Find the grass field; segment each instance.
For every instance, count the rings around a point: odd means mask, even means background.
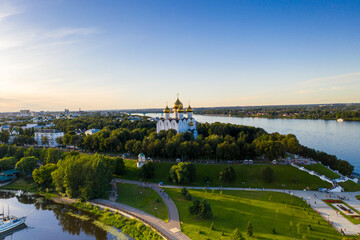
[[[311,175],[294,167],[286,165],[279,165],[271,166],[274,171],[274,181],[271,183],[267,183],[262,180],[262,170],[267,166],[263,165],[232,165],[236,173],[236,180],[232,183],[223,183],[219,181],[219,171],[225,168],[228,165],[217,164],[219,165],[195,164],[196,170],[196,180],[190,185],[199,186],[203,186],[210,185],[208,186],[239,187],[246,187],[258,188],[262,187],[266,188],[283,189],[303,189],[309,186],[311,190],[316,190],[320,187],[330,188],[331,184],[323,181],[317,177]],[[149,181],[156,182],[164,182],[164,184],[172,184],[168,179],[168,174],[169,170],[174,163],[155,163],[155,176]],[[132,160],[125,160],[126,173],[121,177],[126,179],[139,180],[138,174],[139,170],[136,166],[136,161]],[[207,176],[210,180],[209,184],[204,182]]]
[[[323,219],[300,199],[286,194],[273,192],[238,191],[206,192],[199,190],[189,190],[195,199],[206,199],[211,206],[213,214],[213,218],[208,220],[199,219],[189,213],[188,208],[192,205],[192,201],[187,201],[180,193],[180,189],[166,189],[166,191],[174,201],[179,211],[180,219],[183,222],[181,230],[192,239],[206,240],[204,239],[230,239],[231,234],[235,228],[239,228],[243,235],[246,236],[246,226],[250,220],[253,225],[254,236],[248,239],[279,239],[283,240],[302,239],[342,239],[342,236]],[[212,223],[214,224],[215,230],[209,230]],[[313,230],[307,230],[309,223]],[[225,236],[221,235],[223,230]],[[272,230],[275,230],[275,235]]]
[[[117,202],[129,205],[135,208],[142,210],[155,216],[165,221],[168,221],[168,213],[167,208],[161,197],[153,190],[150,188],[141,187],[136,185],[130,184],[118,183],[117,188],[118,186],[118,198]]]
[[[336,179],[340,177],[340,176],[329,169],[323,165],[319,163],[320,164],[308,165],[303,165],[303,167],[311,171],[314,171],[331,179]]]
[[[20,178],[15,181],[9,184],[2,187],[0,188],[5,189],[20,190],[32,192],[38,192],[39,190],[35,183],[31,181],[27,181],[22,178]]]
[[[344,191],[360,191],[360,184],[358,184],[350,180],[348,180],[348,181],[340,183],[338,184],[341,186],[346,190]]]

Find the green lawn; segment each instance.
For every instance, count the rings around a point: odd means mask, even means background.
[[[161,197],[153,190],[150,188],[141,187],[136,185],[131,184],[117,183],[118,191],[118,198],[117,202],[123,203],[144,211],[153,215],[165,221],[168,221],[168,213],[167,208]]]
[[[19,190],[20,190],[32,192],[35,192],[39,191],[38,187],[36,185],[33,181],[27,181],[22,178],[20,178],[15,181],[9,184],[2,187],[0,188],[4,189]]]
[[[260,188],[258,187],[281,189],[303,189],[309,186],[312,190],[316,190],[320,187],[331,188],[331,184],[322,180],[303,171],[299,170],[292,166],[286,165],[276,165],[271,167],[274,171],[275,180],[271,183],[267,183],[262,180],[262,171],[267,165],[231,165],[234,169],[236,173],[236,180],[232,183],[223,183],[219,181],[219,171],[225,168],[227,165],[223,165],[219,164],[215,165],[199,164],[195,164],[196,172],[196,180],[189,185],[200,186],[205,186],[207,185],[216,187],[221,185],[225,187],[245,187]],[[175,163],[155,163],[155,176],[149,181],[154,182],[164,182],[164,184],[172,184],[168,179],[168,173],[171,167]],[[126,173],[120,178],[135,180],[139,180],[138,174],[139,170],[136,166],[136,160],[125,160]],[[205,183],[206,176],[210,178],[209,184]]]
[[[314,171],[331,179],[336,179],[340,177],[340,176],[329,169],[323,165],[319,163],[320,164],[308,165],[303,165],[303,167],[309,170]]]
[[[213,214],[213,218],[208,220],[199,219],[189,214],[188,208],[192,205],[192,201],[187,201],[180,193],[180,189],[166,189],[166,191],[174,201],[178,208],[183,232],[192,239],[202,240],[209,239],[230,239],[231,234],[235,228],[239,228],[243,235],[246,236],[246,226],[250,220],[253,225],[254,235],[251,239],[279,239],[283,240],[302,239],[342,239],[342,236],[314,211],[309,207],[299,198],[282,193],[270,192],[240,191],[206,192],[199,190],[189,190],[195,199],[206,199],[211,206]],[[215,230],[210,230],[210,226],[213,221]],[[306,227],[310,224],[313,230],[308,231]],[[222,229],[225,233],[222,237]],[[272,233],[274,228],[276,234]],[[300,230],[298,231],[298,225]]]
[[[358,184],[350,180],[348,180],[348,181],[340,183],[338,184],[343,187],[345,191],[360,191],[360,184]]]

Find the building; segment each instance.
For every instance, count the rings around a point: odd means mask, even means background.
[[[157,133],[158,133],[163,130],[168,131],[166,130],[172,129],[179,133],[192,132],[195,138],[199,135],[196,129],[196,122],[194,118],[192,117],[193,111],[193,110],[190,105],[187,107],[186,112],[187,116],[184,116],[185,111],[183,107],[183,105],[179,99],[179,97],[177,97],[177,99],[174,104],[173,109],[173,115],[172,117],[170,116],[171,112],[170,108],[167,105],[163,111],[165,115],[164,119],[162,119],[158,120],[157,125]]]
[[[64,135],[64,133],[54,129],[42,129],[37,132],[35,132],[35,134],[34,138],[38,145],[42,146],[57,147],[58,145],[56,141],[57,138],[65,136]],[[42,143],[43,137],[47,137],[48,141],[48,144],[45,143],[45,144]]]
[[[85,131],[85,135],[93,135],[93,134],[98,132],[101,130],[99,129],[90,129]]]
[[[15,170],[16,169],[12,169],[10,170],[4,171],[0,173],[0,183],[3,183],[11,181],[16,178],[19,174],[19,171]]]
[[[146,163],[146,158],[144,153],[140,153],[138,156],[137,167],[140,168]]]

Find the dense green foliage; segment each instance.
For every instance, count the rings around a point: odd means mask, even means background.
[[[344,160],[338,159],[335,155],[331,155],[321,151],[317,151],[313,149],[303,146],[301,146],[299,153],[302,156],[311,158],[318,161],[334,170],[338,170],[341,174],[349,176],[351,175],[354,169],[354,166],[353,166],[348,162]]]
[[[220,171],[219,176],[220,174],[219,179],[220,181],[225,182],[227,183],[232,182],[235,180],[236,175],[234,169],[230,166],[226,166],[224,170]]]
[[[354,121],[360,121],[360,104],[333,104],[329,105],[319,105],[277,106],[267,106],[245,107],[226,107],[212,108],[196,109],[199,114],[225,115],[229,115],[239,117],[251,117],[274,118],[301,119],[321,119],[328,120],[342,118],[345,120]]]
[[[89,212],[98,216],[100,221],[107,225],[115,227],[122,230],[122,232],[137,240],[161,240],[162,238],[161,236],[149,227],[137,220],[124,217],[118,213],[111,212],[107,210],[102,210],[88,203],[78,202],[72,205],[78,208]]]
[[[51,173],[57,169],[57,165],[53,163],[51,163],[44,165],[39,167],[39,168],[34,170],[32,174],[33,180],[40,186],[44,188],[49,188],[53,186],[52,182],[52,178]]]
[[[28,157],[24,157],[22,158],[16,163],[15,168],[16,169],[22,172],[26,173],[31,172],[35,169],[38,162],[38,159],[36,157],[32,156]]]
[[[212,212],[210,204],[208,204],[206,200],[198,201],[200,200],[195,200],[194,199],[193,204],[190,208],[189,206],[189,211],[191,215],[194,215],[204,219],[212,218],[213,215]]]
[[[102,197],[106,197],[106,192],[109,188],[109,184],[112,177],[112,171],[111,167],[106,165],[104,156],[97,154],[89,156],[85,155],[69,156],[57,163],[57,169],[51,173],[53,181],[57,191],[65,194],[71,198],[79,197],[86,200],[93,198]]]
[[[14,157],[5,157],[0,159],[0,171],[4,171],[6,170],[13,169],[16,163],[17,163],[17,159]]]
[[[181,162],[176,165],[174,165],[170,168],[169,175],[169,181],[180,184],[187,184],[191,182],[195,179],[196,175],[196,171],[194,165],[191,163],[185,162]]]
[[[154,175],[155,168],[153,162],[147,162],[140,168],[139,177],[141,177],[147,179],[151,179]]]

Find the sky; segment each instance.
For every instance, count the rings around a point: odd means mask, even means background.
[[[190,103],[193,107],[241,106],[338,103],[360,103],[360,1],[320,1],[280,1],[255,1],[184,0],[178,1],[92,0],[0,0],[0,112],[17,111],[24,109],[38,111],[79,110],[125,109],[142,108],[163,108],[167,102],[172,106],[178,92],[183,105]]]

